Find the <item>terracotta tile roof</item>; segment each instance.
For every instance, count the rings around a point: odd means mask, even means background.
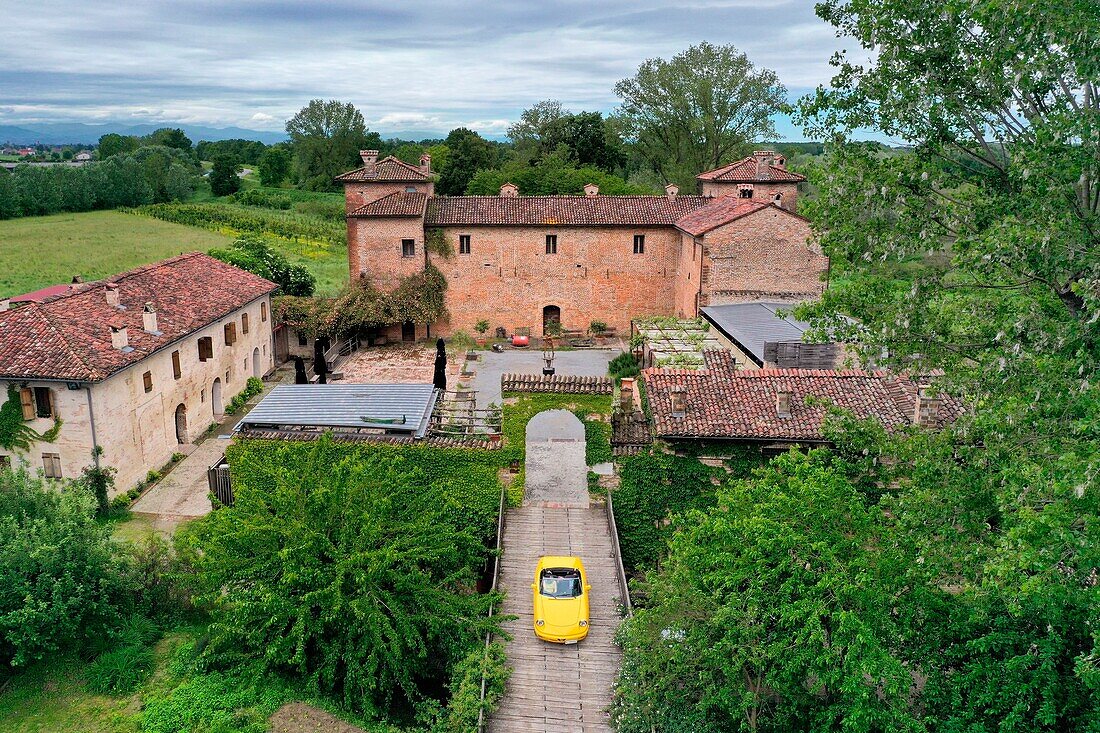
[[[774,165],[768,165],[762,176],[758,158],[751,156],[746,158],[698,175],[696,180],[752,183],[753,182],[801,182],[806,180],[805,176]]]
[[[428,196],[424,193],[402,192],[396,192],[377,200],[363,205],[348,214],[349,217],[418,217],[423,215]]]
[[[404,162],[393,156],[388,156],[375,164],[373,173],[369,173],[366,166],[357,169],[337,176],[333,180],[337,182],[378,181],[384,182],[389,181],[399,182],[412,181],[426,181],[431,178],[417,167]]]
[[[880,372],[853,370],[762,369],[758,370],[737,370],[728,351],[707,351],[706,368],[701,370],[650,368],[642,372],[646,393],[653,416],[656,435],[663,437],[797,441],[825,441],[822,427],[827,411],[824,405],[806,405],[806,397],[813,397],[850,411],[860,418],[875,417],[890,431],[913,424],[917,385],[909,379]],[[939,426],[958,418],[963,408],[958,400],[942,395]],[[790,392],[790,417],[779,417],[775,397],[779,391]],[[685,409],[682,417],[673,416],[672,392],[683,391]]]
[[[90,382],[99,381],[179,339],[214,322],[276,288],[276,284],[200,253],[190,253],[132,270],[103,281],[76,284],[66,293],[0,312],[0,378],[33,379],[55,379]],[[143,331],[143,306],[150,301],[157,312],[159,336]],[[130,351],[122,351],[112,346],[110,324],[126,326]],[[117,283],[121,309],[108,305],[105,294],[105,283]]]
[[[735,196],[723,196],[715,199],[709,204],[687,214],[676,221],[676,227],[693,236],[698,236],[743,217],[774,205],[772,202],[749,199],[742,199]],[[790,213],[780,207],[776,206],[779,210]]]
[[[38,302],[46,298],[68,292],[71,286],[64,284],[50,286],[21,295],[9,297],[12,303],[31,302]]]
[[[713,198],[690,195],[673,197],[636,195],[630,196],[599,196],[480,196],[432,197],[428,202],[425,223],[429,226],[469,225],[536,226],[672,226],[683,216],[708,204]]]

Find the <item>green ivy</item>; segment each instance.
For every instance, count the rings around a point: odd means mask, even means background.
[[[246,388],[236,395],[232,399],[225,409],[225,414],[232,415],[236,413],[248,400],[262,392],[264,387],[262,380],[255,377],[249,377],[246,383]]]
[[[446,237],[442,228],[431,228],[425,230],[425,243],[429,252],[436,254],[445,259],[450,259],[454,254],[454,249],[452,244]]]
[[[7,399],[0,408],[0,447],[10,450],[27,451],[34,442],[41,441],[53,443],[57,438],[64,422],[59,418],[54,417],[54,426],[42,433],[38,433],[23,419],[22,408],[18,390],[14,384],[9,384],[7,390]]]

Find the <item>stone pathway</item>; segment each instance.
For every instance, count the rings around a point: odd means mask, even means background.
[[[530,420],[526,429],[526,474],[524,500],[525,505],[565,508],[588,508],[589,504],[585,455],[585,429],[579,419],[569,411],[560,409],[541,412]]]

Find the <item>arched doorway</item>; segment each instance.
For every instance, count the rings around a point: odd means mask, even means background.
[[[219,416],[223,414],[222,388],[222,383],[220,377],[214,380],[211,391],[212,411],[215,416]]]
[[[180,403],[175,410],[175,427],[177,442],[182,445],[188,443],[187,421],[186,408],[184,404]]]
[[[257,346],[253,351],[252,357],[253,367],[253,376],[257,378],[262,378],[263,374],[263,369],[260,354],[260,350]]]
[[[553,335],[561,332],[561,311],[559,307],[555,305],[549,305],[544,307],[543,312],[543,335]]]

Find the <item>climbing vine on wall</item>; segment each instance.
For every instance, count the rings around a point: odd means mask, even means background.
[[[454,254],[454,249],[452,244],[446,237],[443,229],[437,228],[426,229],[425,236],[425,241],[428,251],[438,255],[444,259],[450,259]]]
[[[429,323],[447,319],[448,315],[445,304],[446,279],[438,269],[429,265],[423,270],[403,279],[393,291],[385,292],[378,289],[368,280],[362,280],[349,284],[336,298],[280,297],[274,300],[275,317],[299,331],[313,336],[322,335],[333,337],[357,332],[362,329],[410,322]]]
[[[14,384],[9,384],[7,390],[7,399],[0,407],[0,447],[10,450],[26,451],[35,442],[42,441],[51,443],[56,440],[62,426],[62,422],[60,418],[55,417],[53,427],[43,433],[37,433],[23,418],[22,408],[18,390]]]

